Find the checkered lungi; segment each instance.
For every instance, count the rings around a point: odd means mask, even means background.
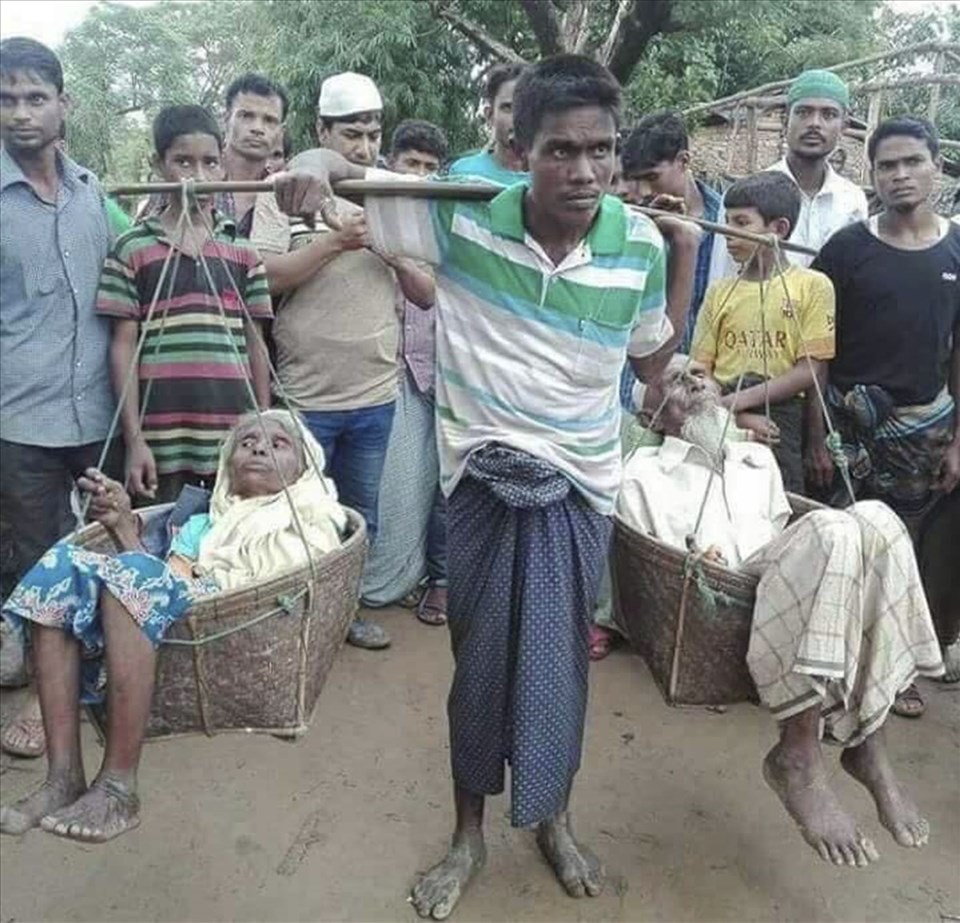
[[[896,695],[918,675],[937,676],[944,673],[940,650],[922,587],[911,539],[901,519],[883,503],[865,500],[844,511],[818,510],[807,514],[741,565],[744,570],[760,577],[747,661],[762,700],[779,721],[821,704],[826,739],[853,747],[882,726]]]
[[[610,536],[611,520],[590,508],[565,477],[544,461],[496,444],[474,452],[464,476],[448,501],[449,588],[448,615],[456,667],[448,704],[453,779],[458,786],[479,795],[503,792],[505,761],[511,765],[511,822],[515,827],[536,824],[563,809],[580,762],[588,679],[588,629]]]

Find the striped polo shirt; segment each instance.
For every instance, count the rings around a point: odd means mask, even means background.
[[[266,276],[257,250],[237,236],[233,221],[217,217],[213,237],[206,242],[202,251],[217,291],[215,296],[201,262],[182,252],[175,275],[176,254],[172,260],[144,340],[139,366],[140,398],[147,403],[142,432],[153,453],[159,475],[184,474],[206,477],[216,474],[220,442],[239,416],[254,409],[245,380],[249,373],[243,311],[234,284],[252,318],[269,319],[272,313]],[[158,218],[148,218],[120,237],[104,263],[97,300],[98,314],[144,322],[156,293],[163,265],[172,245]],[[216,294],[223,305],[225,318],[221,315]]]
[[[437,265],[437,406],[442,488],[448,496],[455,488],[473,450],[496,441],[546,460],[564,474],[596,510],[611,513],[620,478],[618,383],[627,355],[641,357],[654,353],[673,333],[665,311],[665,258],[663,241],[653,222],[641,215],[630,213],[616,197],[604,196],[590,232],[558,266],[523,228],[524,183],[507,188],[488,204],[393,197],[367,197],[365,204],[369,233],[375,247]],[[384,179],[380,170],[367,173]]]

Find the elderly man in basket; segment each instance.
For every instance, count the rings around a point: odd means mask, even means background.
[[[623,524],[680,548],[759,577],[747,663],[762,700],[779,724],[780,740],[764,758],[763,773],[810,845],[825,859],[838,865],[863,866],[878,858],[877,851],[830,789],[819,740],[842,745],[841,766],[873,795],[881,822],[900,846],[919,847],[927,842],[930,827],[895,776],[885,748],[882,726],[896,695],[918,675],[935,676],[944,673],[940,650],[923,591],[910,537],[900,519],[880,501],[860,502],[843,511],[819,509],[788,525],[791,511],[774,456],[766,446],[728,440],[727,413],[718,403],[718,392],[698,368],[676,357],[666,373],[662,413],[652,425],[664,434],[662,445],[639,447],[626,465],[616,513]]]
[[[323,451],[300,420],[286,411],[274,410],[241,418],[224,443],[209,512],[192,512],[189,492],[182,494],[166,523],[144,523],[132,509],[124,487],[91,467],[78,483],[90,496],[90,517],[104,526],[118,553],[104,554],[64,540],[53,546],[25,576],[2,608],[3,616],[21,633],[29,625],[47,744],[48,774],[41,788],[0,811],[0,833],[19,834],[38,825],[50,833],[87,842],[105,842],[140,824],[136,772],[151,705],[157,646],[172,623],[185,616],[196,598],[273,578],[339,546],[347,520],[332,483],[322,478]],[[107,729],[104,760],[95,781],[87,788],[81,755],[78,702],[101,703],[106,685]]]

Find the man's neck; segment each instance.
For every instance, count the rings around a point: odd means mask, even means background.
[[[765,246],[760,246],[757,253],[744,269],[742,274],[743,278],[749,281],[769,281],[776,272],[789,268],[790,264],[781,255],[778,262],[778,256]]]
[[[688,175],[686,183],[686,190],[684,196],[684,200],[686,208],[686,213],[692,217],[703,217],[705,209],[705,204],[703,196],[694,178]]]
[[[56,191],[59,185],[59,174],[57,162],[57,151],[55,145],[51,143],[35,151],[19,152],[7,149],[8,153],[20,169],[24,176],[42,198],[48,198],[51,192],[52,198],[56,199]]]
[[[589,231],[595,217],[595,213],[580,227],[573,228],[560,226],[554,218],[539,211],[535,202],[529,192],[525,195],[523,206],[525,228],[540,245],[555,265],[559,265],[580,243]]]
[[[820,192],[827,176],[827,161],[825,157],[816,159],[802,158],[797,156],[791,152],[786,156],[787,164],[797,184],[806,195],[813,196]]]
[[[924,203],[909,211],[883,210],[878,219],[878,229],[882,238],[895,245],[900,242],[905,245],[905,250],[935,242],[940,237],[940,220],[928,203]]]
[[[243,156],[228,148],[224,154],[224,165],[226,178],[231,181],[258,181],[262,179],[266,170],[266,160],[253,160]]]
[[[523,172],[523,166],[520,159],[509,146],[505,147],[495,141],[492,151],[492,155],[494,159],[500,167],[506,170],[514,172]]]

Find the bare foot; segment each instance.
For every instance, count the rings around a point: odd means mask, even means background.
[[[73,803],[86,789],[85,781],[82,776],[63,775],[46,779],[38,789],[11,805],[0,808],[0,833],[14,835],[19,835],[38,825],[43,817],[65,806]]]
[[[537,843],[558,879],[570,896],[577,898],[585,896],[598,896],[604,888],[605,875],[601,862],[588,848],[577,842],[572,833],[568,812],[564,812],[540,824],[537,830]]]
[[[881,824],[888,829],[897,843],[905,847],[921,847],[928,842],[930,830],[929,823],[920,813],[916,805],[898,781],[891,765],[882,739],[878,731],[857,747],[845,749],[841,757],[841,765],[854,778],[866,787],[874,799]]]
[[[45,752],[46,744],[42,716],[38,697],[35,690],[30,690],[24,705],[3,731],[0,746],[7,753],[24,758],[37,758]]]
[[[871,840],[864,836],[853,819],[842,806],[828,785],[825,770],[819,755],[813,759],[787,754],[778,743],[766,756],[763,766],[764,777],[799,827],[804,838],[824,860],[835,864],[862,867],[879,858],[879,854]]]
[[[40,823],[44,830],[59,836],[89,842],[103,843],[139,826],[139,799],[131,787],[113,778],[105,777],[96,780],[86,793],[68,806],[44,816]]]
[[[486,852],[482,831],[478,829],[456,835],[448,853],[442,861],[427,872],[413,888],[411,896],[412,903],[421,917],[431,917],[436,920],[446,919],[451,913],[471,880],[485,864]]]

